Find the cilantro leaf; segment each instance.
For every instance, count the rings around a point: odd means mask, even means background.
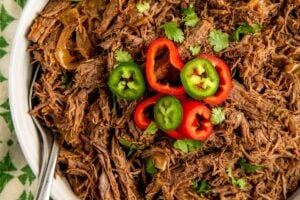
[[[259,32],[260,30],[261,32],[262,26],[263,25],[257,24],[250,25],[246,23],[242,23],[235,31],[231,36],[230,39],[233,41],[239,41],[241,36],[242,35],[249,34],[253,33],[252,34]]]
[[[243,170],[247,173],[254,173],[257,171],[255,170],[259,170],[263,169],[263,165],[259,164],[258,165],[254,165],[247,163],[246,159],[244,158],[240,158],[238,161],[238,163]]]
[[[143,133],[146,134],[153,135],[158,131],[158,127],[156,123],[152,121],[144,131]]]
[[[243,178],[241,178],[236,181],[236,185],[233,185],[236,187],[237,186],[241,189],[243,190],[246,189],[247,183],[247,181]]]
[[[232,169],[230,168],[227,169],[227,174],[231,181],[231,182],[234,187],[238,187],[243,190],[246,188],[247,183],[245,179],[243,178],[241,178],[237,180],[235,179],[232,173]]]
[[[190,53],[191,51],[192,56],[195,56],[199,54],[201,49],[201,46],[199,45],[191,45],[189,48]]]
[[[155,167],[154,160],[152,159],[148,159],[146,163],[146,169],[147,173],[151,174],[152,175],[157,173],[158,171],[159,170]]]
[[[119,141],[119,143],[123,146],[128,149],[127,157],[129,157],[134,154],[137,150],[143,150],[147,147],[144,145],[137,145],[133,144],[129,141],[123,138],[120,138]]]
[[[163,25],[159,27],[163,29],[164,29],[165,33],[168,39],[172,40],[176,42],[182,43],[183,42],[185,38],[184,39],[184,34],[182,30],[179,28],[177,28],[177,25],[175,21],[170,21],[172,22],[167,22]]]
[[[189,26],[192,27],[196,26],[197,22],[198,24],[199,19],[197,15],[194,10],[193,4],[189,4],[188,8],[186,9],[182,9],[182,13],[183,17],[182,21],[184,22],[185,26]]]
[[[120,138],[119,141],[119,143],[125,147],[130,148],[133,144],[129,141],[123,138]]]
[[[119,49],[115,51],[115,55],[114,55],[117,62],[134,62],[134,61],[131,55],[128,51],[124,51],[124,50]]]
[[[216,107],[212,109],[212,112],[210,120],[212,124],[216,125],[222,123],[225,119],[225,114],[223,110],[221,109],[223,108],[217,107]]]
[[[208,194],[210,192],[211,188],[211,186],[205,181],[207,180],[202,180],[199,186],[199,181],[195,180],[192,183],[192,185],[193,187],[200,196],[204,196]]]
[[[210,45],[212,45],[215,52],[218,52],[228,47],[229,43],[229,38],[228,34],[227,34],[215,29],[211,31],[209,35],[209,39],[208,40]]]
[[[199,149],[205,144],[201,141],[199,141],[187,139],[182,139],[184,140],[176,140],[173,145],[175,148],[179,149],[183,152],[186,153],[194,151]]]
[[[60,78],[62,83],[63,83],[63,89],[70,89],[72,85],[72,81],[73,77],[72,79],[72,74],[68,73],[64,73]]]
[[[142,13],[146,11],[150,8],[150,4],[147,2],[142,2],[144,3],[140,2],[138,3],[137,3],[136,7],[139,13]]]

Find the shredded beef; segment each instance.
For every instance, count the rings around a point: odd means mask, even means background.
[[[278,200],[285,199],[299,187],[300,175],[300,10],[300,0],[201,0],[171,0],[163,1],[149,0],[150,8],[143,13],[138,13],[135,0],[83,0],[78,3],[64,0],[50,0],[46,7],[34,21],[27,36],[31,43],[29,47],[32,57],[32,63],[41,65],[43,71],[34,86],[34,95],[37,102],[31,113],[39,118],[59,136],[61,145],[57,168],[57,173],[67,179],[74,192],[82,199],[181,199],[263,199]],[[200,150],[185,154],[173,147],[174,140],[160,131],[154,135],[145,135],[133,122],[133,113],[138,101],[128,101],[117,98],[109,91],[107,84],[109,74],[116,63],[114,59],[114,50],[121,49],[129,51],[137,63],[144,69],[147,48],[151,41],[158,37],[164,37],[164,32],[159,27],[168,21],[175,20],[179,23],[182,17],[179,10],[187,8],[190,3],[194,4],[195,11],[201,20],[193,29],[179,25],[184,31],[185,39],[183,43],[177,45],[181,56],[185,62],[193,58],[188,49],[192,45],[200,45],[202,53],[213,54],[226,62],[230,68],[233,78],[233,88],[228,99],[220,105],[226,114],[226,119],[221,125],[215,126],[214,133]],[[230,35],[242,22],[262,24],[263,29],[260,33],[244,35],[240,41],[233,42],[225,49],[218,53],[214,52],[208,41],[209,34],[212,29],[218,29]],[[65,42],[68,51],[72,57],[71,70],[62,67],[55,56],[58,41],[66,27],[72,30]],[[156,73],[159,79],[176,77],[169,69],[168,54],[158,62]],[[253,165],[260,164],[265,167],[255,173],[247,173],[238,166],[237,162],[240,158],[244,158]],[[210,193],[200,196],[192,186],[194,180],[206,180],[211,187]],[[244,190],[233,186],[226,172],[230,167],[235,178],[246,178],[247,185]],[[128,156],[128,149],[117,142],[123,137],[137,147],[144,146]],[[146,161],[150,158],[154,159],[158,173],[150,176],[146,171]],[[145,98],[154,92],[148,87]]]

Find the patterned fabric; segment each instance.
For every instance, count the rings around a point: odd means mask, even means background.
[[[0,199],[7,200],[34,200],[34,193],[36,182],[36,178],[32,172],[23,155],[16,139],[10,113],[7,83],[9,59],[10,51],[14,33],[16,29],[18,19],[25,4],[26,0],[0,0]]]

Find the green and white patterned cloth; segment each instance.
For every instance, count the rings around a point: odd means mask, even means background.
[[[26,1],[27,0],[0,0],[0,200],[33,200],[33,197],[36,184],[36,179],[25,159],[17,141],[14,130],[11,118],[8,100],[8,85],[7,80],[11,46],[19,18]]]

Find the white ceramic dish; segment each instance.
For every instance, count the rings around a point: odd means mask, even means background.
[[[28,112],[28,93],[32,69],[29,61],[30,61],[29,53],[27,51],[28,43],[26,36],[28,29],[37,15],[44,7],[49,0],[27,0],[26,6],[22,14],[16,33],[11,54],[11,60],[9,68],[9,95],[11,111],[16,134],[20,145],[25,157],[35,174],[38,174],[39,164],[39,155],[40,143],[37,131]],[[52,197],[56,200],[74,200],[78,199],[71,190],[67,182],[59,177],[58,177],[53,181],[52,192]],[[300,200],[300,188],[288,199],[291,200]]]
[[[28,93],[32,70],[31,68],[29,54],[27,50],[28,42],[26,36],[28,29],[37,15],[44,7],[49,0],[27,0],[27,3],[20,19],[13,43],[11,54],[11,60],[9,68],[9,96],[12,116],[15,129],[18,140],[25,157],[33,171],[37,176],[39,167],[39,155],[40,143],[38,134],[30,116],[28,113]],[[78,199],[72,191],[66,181],[57,176],[52,185],[52,197],[56,200],[74,200]]]

